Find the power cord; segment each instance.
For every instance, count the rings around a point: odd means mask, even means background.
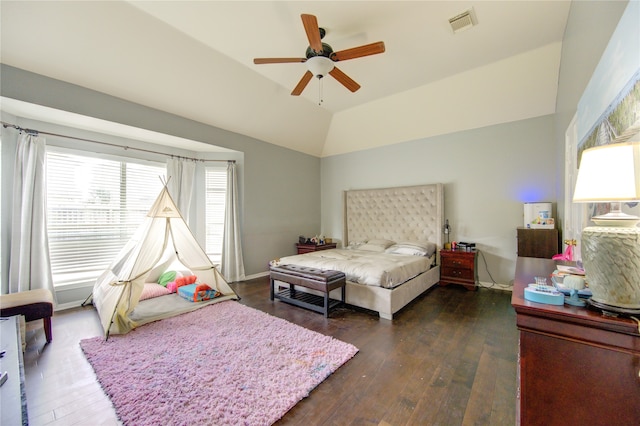
[[[496,288],[499,290],[504,290],[509,291],[510,287],[506,285],[500,284],[498,284],[491,274],[491,271],[489,271],[489,267],[487,263],[487,258],[485,257],[483,252],[479,250],[475,250],[478,252],[478,256],[482,259],[482,263],[484,263],[484,268],[487,272],[488,275],[491,280],[491,285],[484,285],[482,286],[478,285],[478,287],[491,288]]]
[[[493,288],[494,286],[498,286],[498,284],[492,276],[489,270],[487,262],[483,252],[479,250],[477,250],[479,257],[481,257],[483,261],[485,268],[485,269],[491,280],[491,285],[485,288]]]

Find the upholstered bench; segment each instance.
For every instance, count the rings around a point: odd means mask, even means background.
[[[16,293],[0,295],[0,316],[7,317],[17,315],[23,315],[27,322],[39,319],[43,319],[46,341],[51,343],[52,339],[51,318],[53,314],[53,297],[50,291],[46,289],[37,289]]]
[[[301,266],[293,265],[279,265],[270,267],[270,280],[271,284],[270,293],[270,300],[278,299],[291,304],[323,313],[326,318],[331,310],[345,301],[345,290],[346,278],[344,273],[338,271],[328,270],[323,270]],[[331,291],[341,287],[341,301],[330,299],[329,294]],[[276,280],[289,284],[289,289],[277,292],[275,290],[275,282]],[[317,291],[323,294],[322,297],[315,294],[302,291],[296,291],[295,286],[299,286]]]

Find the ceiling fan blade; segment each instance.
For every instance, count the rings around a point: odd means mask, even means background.
[[[313,75],[310,71],[306,71],[302,78],[296,86],[291,93],[291,95],[295,96],[299,96],[305,88],[311,79],[312,79]]]
[[[328,73],[333,77],[339,82],[352,92],[357,91],[361,86],[353,80],[343,72],[336,67],[335,67]]]
[[[331,55],[331,59],[335,61],[339,61],[357,58],[381,53],[385,52],[385,47],[384,42],[380,41],[381,42],[377,42],[365,45],[336,52]]]
[[[253,62],[255,63],[253,64],[262,64],[283,63],[301,63],[306,62],[307,58],[254,58]]]
[[[301,15],[302,20],[310,46],[317,54],[323,51],[323,49],[320,34],[320,30],[317,22],[317,18],[313,15],[305,14]]]

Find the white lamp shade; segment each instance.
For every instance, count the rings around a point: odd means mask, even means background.
[[[601,146],[587,149],[582,154],[573,200],[575,202],[603,202],[640,201],[640,142],[628,142]]]

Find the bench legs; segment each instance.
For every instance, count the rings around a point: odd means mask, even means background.
[[[53,305],[51,293],[47,290],[41,289],[9,294],[0,296],[0,316],[11,316],[20,315],[24,316],[26,322],[35,321],[41,319],[43,320],[43,326],[47,343],[52,342],[52,327]]]
[[[45,317],[44,319],[43,317],[43,322],[46,340],[47,343],[50,343],[52,340],[52,328],[51,317]]]
[[[275,281],[274,279],[270,279],[270,300],[273,301],[274,299],[274,291]]]
[[[295,285],[291,283],[284,283],[289,285],[289,292],[287,296],[280,294],[276,294],[275,289],[275,280],[270,278],[270,300],[272,301],[276,298],[285,302],[323,313],[325,318],[328,318],[331,302],[330,295],[330,291],[323,292],[323,298],[310,293],[301,292],[299,297],[295,289]],[[342,300],[337,303],[346,303],[346,285],[341,285],[341,292]],[[318,300],[317,302],[313,302],[314,298]],[[336,303],[334,300],[334,307]]]
[[[328,318],[329,305],[329,293],[328,291],[324,293],[324,317],[327,318]]]
[[[325,292],[324,295],[324,317],[328,319],[330,298],[329,299],[330,292]],[[346,285],[341,286],[341,298],[342,304],[346,304]]]

